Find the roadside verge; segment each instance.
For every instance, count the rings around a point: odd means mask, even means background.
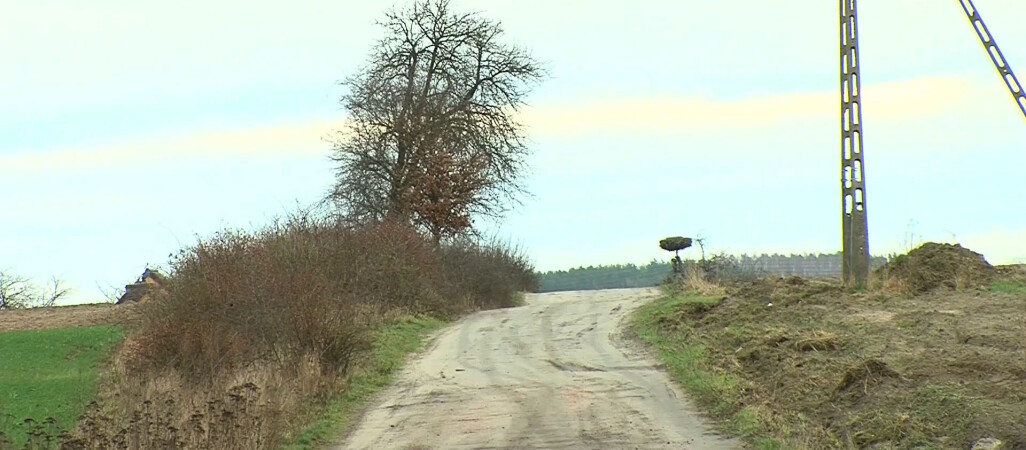
[[[754,441],[759,449],[785,448],[775,439],[757,437],[766,434],[767,428],[760,420],[760,411],[744,404],[745,381],[741,377],[716,367],[712,362],[707,344],[684,329],[689,325],[684,319],[685,315],[710,309],[722,302],[723,296],[704,296],[696,292],[674,293],[665,290],[663,295],[634,311],[629,321],[632,332],[653,349],[657,360],[664,364],[671,378],[686,390],[690,397],[701,410],[719,423],[719,430],[727,434]]]
[[[391,384],[396,374],[410,355],[422,349],[434,332],[444,327],[447,323],[432,317],[405,316],[376,330],[374,337],[374,350],[364,364],[348,376],[346,389],[328,401],[327,404],[311,412],[316,419],[298,433],[294,441],[284,448],[291,450],[303,450],[321,448],[336,441],[350,430],[354,422],[374,395]]]

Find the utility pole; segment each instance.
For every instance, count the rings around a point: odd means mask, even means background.
[[[975,6],[971,0],[960,0],[963,9],[987,52],[1023,114],[1026,118],[1026,94],[1011,68],[1008,64],[989,31]]]
[[[840,38],[841,74],[841,182],[842,204],[842,268],[844,283],[859,288],[865,287],[868,279],[869,269],[868,227],[866,213],[865,175],[864,168],[860,76],[860,62],[858,54],[857,0],[841,0],[841,34]]]

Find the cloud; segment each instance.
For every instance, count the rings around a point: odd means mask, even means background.
[[[331,147],[322,139],[343,123],[342,119],[286,123],[276,125],[221,131],[204,131],[163,138],[151,138],[133,142],[79,149],[71,148],[42,151],[26,151],[0,156],[0,167],[15,173],[59,172],[81,172],[118,167],[130,167],[174,161],[192,161],[201,162],[205,160],[231,158],[271,158],[285,156],[327,156]]]
[[[532,133],[553,136],[582,135],[613,130],[617,132],[671,134],[684,131],[735,130],[772,127],[783,124],[813,120],[839,120],[839,92],[802,92],[789,94],[767,95],[728,101],[721,101],[707,98],[674,96],[639,98],[603,98],[560,106],[549,105],[526,109],[523,114],[524,121]],[[938,115],[949,115],[976,106],[969,101],[987,95],[979,95],[978,82],[966,77],[924,77],[863,87],[863,105],[871,104],[874,121],[898,122],[923,119]]]
[[[837,122],[839,95],[835,92],[800,92],[726,100],[698,97],[664,96],[613,97],[586,99],[569,104],[542,104],[519,112],[530,136],[538,138],[579,139],[616,134],[631,138],[674,137],[684,133],[715,138],[723,152],[730,153],[729,144],[758,139],[762,147],[783,144],[793,148],[794,127],[808,129],[810,122]],[[292,155],[327,156],[331,147],[322,139],[345,122],[343,117],[221,131],[204,131],[89,148],[69,148],[44,151],[28,151],[0,156],[0,166],[17,172],[87,171],[96,169],[173,161],[200,161],[212,158],[266,158]],[[978,80],[964,77],[924,77],[896,82],[864,87],[863,104],[872,106],[873,124],[901,126],[906,123],[922,123],[938,116],[973,118],[973,111],[992,108],[992,102],[1007,101],[988,90],[981,94]],[[742,145],[746,154],[755,149]]]
[[[968,236],[960,241],[962,245],[975,251],[982,253],[991,264],[1026,264],[1026,229],[1016,230],[1003,230],[999,229],[983,233]]]

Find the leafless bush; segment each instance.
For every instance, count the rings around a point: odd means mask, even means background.
[[[488,308],[497,308],[514,306],[517,292],[532,292],[538,290],[538,279],[531,265],[519,249],[495,241],[490,245],[482,245],[471,242],[458,242],[444,247],[440,250],[443,265],[448,282],[448,294],[450,298],[457,298],[462,295],[472,299],[477,307]]]
[[[303,408],[344,386],[344,377],[370,353],[373,331],[389,317],[405,314],[428,314],[445,317],[476,309],[512,306],[517,291],[531,290],[536,282],[532,268],[520,252],[506,245],[467,243],[436,246],[432,239],[408,227],[388,222],[354,228],[305,214],[297,214],[258,232],[226,230],[183,250],[172,260],[166,295],[137,306],[143,319],[126,339],[104,386],[99,404],[84,418],[74,436],[80,448],[170,448],[267,448],[280,444],[282,437],[297,426]],[[244,431],[234,444],[215,440],[210,430],[200,440],[187,422],[197,406],[223,395],[233,398],[231,388],[248,383],[260,394],[259,407],[247,407],[246,418],[232,405],[230,426]],[[208,411],[202,420],[214,420]]]
[[[728,255],[724,253],[719,253],[710,258],[699,261],[698,266],[702,271],[706,279],[717,284],[727,284],[748,281],[752,281],[766,275],[766,271],[757,265],[746,263],[736,256]]]
[[[27,278],[14,274],[12,274],[8,271],[0,272],[0,309],[7,309],[20,308],[25,306],[32,296],[32,288]]]
[[[399,308],[414,311],[443,302],[434,288],[441,279],[438,260],[429,242],[410,229],[389,224],[355,229],[331,227],[299,216],[256,233],[226,230],[182,252],[172,263],[173,274],[167,298],[144,306],[145,328],[131,343],[137,367],[171,367],[201,379],[212,379],[215,375],[258,361],[270,361],[287,368],[306,355],[316,355],[324,369],[345,372],[353,354],[368,348],[367,331],[381,311]]]
[[[114,285],[108,285],[106,288],[98,284],[96,286],[103,296],[107,303],[115,304],[123,297],[127,290],[123,287],[119,287]]]

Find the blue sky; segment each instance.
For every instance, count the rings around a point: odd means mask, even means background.
[[[0,1],[0,194],[0,266],[40,279],[60,275],[74,290],[72,301],[100,300],[99,288],[129,283],[147,264],[164,265],[170,253],[222,227],[256,227],[296,206],[318,200],[331,185],[330,145],[322,139],[345,120],[336,82],[359,67],[380,31],[373,24],[393,2]],[[713,250],[732,252],[833,252],[839,248],[838,23],[836,2],[813,0],[715,2],[638,0],[626,8],[621,2],[453,0],[458,8],[475,10],[502,22],[510,40],[532,50],[553,76],[534,91],[522,116],[534,149],[526,185],[534,196],[489,231],[520,244],[543,270],[602,263],[642,262],[667,256],[655,244],[662,236],[702,234]],[[1021,171],[1026,165],[1026,125],[955,0],[863,0],[860,11],[867,192],[871,251],[878,254],[904,249],[912,241],[960,241],[997,263],[1026,262],[1026,212]],[[1026,77],[1026,4],[1020,0],[977,0],[977,4],[1013,68]]]

